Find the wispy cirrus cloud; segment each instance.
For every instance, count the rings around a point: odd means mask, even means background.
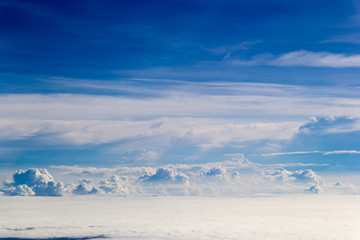
[[[300,50],[282,54],[277,56],[269,54],[257,55],[253,56],[250,60],[243,60],[239,59],[231,61],[237,65],[265,65],[285,67],[295,66],[312,67],[339,68],[356,68],[360,67],[360,54],[342,54],[327,52],[315,52],[303,50]]]
[[[356,45],[360,44],[360,34],[356,33],[357,34],[349,34],[334,36],[322,41],[321,43],[345,43],[358,44]]]
[[[360,151],[356,150],[338,150],[334,151],[302,151],[286,152],[268,153],[264,154],[260,154],[259,156],[266,157],[280,156],[287,155],[293,155],[312,154],[320,154],[324,155],[343,154],[360,154]]]

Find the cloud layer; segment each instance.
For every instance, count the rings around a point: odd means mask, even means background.
[[[189,164],[168,165],[156,168],[150,167],[120,167],[112,169],[100,169],[92,168],[87,171],[80,167],[73,166],[53,167],[65,170],[63,176],[69,174],[82,179],[77,183],[66,183],[56,182],[46,169],[37,169],[19,170],[13,174],[14,182],[5,181],[0,191],[5,195],[12,196],[53,196],[76,195],[104,195],[127,196],[175,195],[212,196],[233,196],[263,193],[333,193],[356,193],[357,188],[349,184],[333,183],[325,180],[312,170],[304,168],[293,170],[289,170],[279,167],[253,163],[245,159],[241,160],[235,158],[227,161],[193,165]]]
[[[353,132],[360,129],[358,108],[360,104],[357,90],[326,87],[322,88],[273,84],[217,82],[206,83],[186,82],[164,82],[167,88],[157,85],[148,89],[143,86],[135,86],[134,81],[126,84],[128,91],[150,91],[146,97],[136,97],[124,95],[114,96],[58,94],[12,94],[0,96],[0,141],[13,151],[7,155],[27,150],[20,147],[27,144],[42,150],[59,146],[69,148],[83,146],[88,147],[100,144],[99,153],[113,156],[122,155],[124,160],[131,159],[140,162],[157,162],[173,156],[173,151],[177,152],[179,158],[193,157],[215,149],[237,148],[241,151],[264,152],[264,146],[280,146],[270,150],[280,150],[283,143],[310,129],[315,133],[315,125],[321,135],[321,128],[334,132]],[[318,118],[316,123],[307,120],[319,116],[340,116],[333,120]],[[91,88],[101,87],[99,83],[92,83]],[[87,82],[75,81],[86,86]],[[111,82],[112,86],[116,87],[116,82]],[[184,149],[182,154],[176,149]],[[347,149],[332,149],[335,151]]]

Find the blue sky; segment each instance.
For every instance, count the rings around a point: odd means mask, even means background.
[[[229,160],[229,154],[243,153],[247,159],[262,164],[282,164],[286,166],[313,164],[313,169],[321,171],[358,171],[360,126],[359,96],[360,58],[360,23],[359,4],[355,1],[333,0],[297,1],[136,1],[33,1],[1,0],[0,6],[0,167],[40,167],[62,165],[96,166],[109,167],[123,165],[143,166],[173,164],[194,164]]]

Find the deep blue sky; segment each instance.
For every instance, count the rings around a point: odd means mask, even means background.
[[[239,59],[248,60],[259,54],[268,54],[277,55],[300,50],[346,54],[359,54],[357,7],[354,1],[340,0],[294,1],[253,1],[112,1],[32,1],[2,0],[0,4],[0,27],[1,39],[0,44],[2,83],[8,84],[5,91],[19,91],[25,85],[37,92],[33,78],[57,76],[74,78],[97,79],[116,79],[123,77],[167,78],[196,81],[247,81],[307,84],[333,84],[338,81],[333,77],[348,76],[343,81],[350,83],[360,76],[358,69],[341,69],[342,75],[332,69],[304,69],[292,66],[285,71],[273,66],[234,66],[230,60]],[[169,73],[160,70],[156,68],[167,68]],[[299,80],[299,73],[304,76]],[[229,58],[223,59],[229,53]]]
[[[225,154],[243,153],[254,160],[262,162],[299,162],[320,164],[329,161],[331,166],[345,165],[349,169],[356,169],[360,146],[356,140],[360,135],[359,89],[360,69],[360,21],[359,6],[356,1],[338,0],[292,1],[287,0],[261,1],[256,0],[226,1],[89,1],[36,1],[0,0],[0,164],[47,165],[66,164],[113,165],[134,162],[138,165],[162,163],[219,161]]]

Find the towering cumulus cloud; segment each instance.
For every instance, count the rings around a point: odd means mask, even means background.
[[[177,169],[171,168],[160,168],[153,174],[146,174],[140,177],[139,180],[145,182],[163,183],[167,183],[180,184],[187,183],[189,179],[189,177],[180,171],[175,170]]]
[[[42,169],[32,168],[34,169],[29,169],[25,171],[23,170],[19,170],[13,174],[13,182],[7,182],[9,181],[4,182],[4,188],[0,190],[2,190],[5,195],[13,195],[30,196],[34,195],[39,196],[62,196],[64,189],[63,183],[59,182],[60,183],[55,182],[53,177],[46,169]]]

